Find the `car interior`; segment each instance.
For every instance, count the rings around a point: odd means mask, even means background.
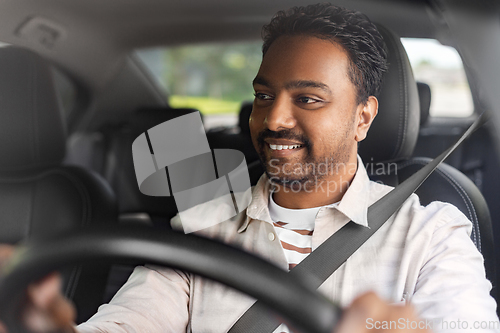
[[[43,239],[63,231],[91,226],[109,226],[118,229],[126,225],[140,225],[156,230],[171,231],[169,220],[177,214],[174,198],[146,196],[139,191],[133,163],[131,145],[137,136],[152,127],[174,118],[200,110],[192,105],[177,105],[139,53],[145,49],[214,43],[254,42],[260,40],[261,28],[279,10],[316,1],[273,1],[189,0],[181,2],[154,0],[139,1],[129,0],[120,3],[77,0],[70,3],[60,0],[19,0],[0,2],[0,150],[3,157],[0,161],[0,242],[13,244],[33,238]],[[379,99],[379,113],[358,151],[372,179],[395,187],[446,149],[486,110],[489,120],[460,145],[417,191],[423,206],[435,200],[453,203],[470,219],[473,225],[471,239],[485,258],[486,275],[493,285],[491,294],[498,301],[500,247],[493,242],[500,239],[500,205],[499,148],[500,110],[495,109],[500,94],[492,93],[500,75],[494,76],[499,66],[491,66],[500,54],[500,25],[495,21],[500,13],[498,5],[492,1],[482,0],[473,6],[471,1],[412,0],[334,0],[333,3],[363,12],[378,25],[387,47],[389,67]],[[435,114],[432,108],[434,100],[445,90],[450,101],[461,99],[444,88],[418,78],[404,39],[431,40],[456,49],[463,62],[467,91],[471,97],[471,112],[464,116]],[[103,302],[108,302],[132,272],[133,265],[96,263],[68,267],[63,270],[65,295],[75,303],[78,310],[78,323],[87,320]],[[263,171],[251,141],[248,123],[252,108],[252,100],[236,100],[238,107],[227,117],[231,122],[208,126],[214,114],[201,112],[211,149],[229,148],[242,151],[249,168],[251,182],[254,186]],[[382,165],[387,171],[394,165],[394,173],[381,174],[377,171]],[[450,87],[455,83],[449,78],[444,78]],[[452,71],[448,67],[439,74]]]

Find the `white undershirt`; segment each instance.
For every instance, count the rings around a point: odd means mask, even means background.
[[[300,262],[311,252],[312,242],[312,233],[314,229],[315,221],[316,216],[321,207],[317,207],[304,209],[290,209],[282,207],[275,203],[270,194],[269,207],[270,217],[274,223],[275,231],[281,244],[290,269]]]
[[[282,207],[274,202],[272,193],[269,197],[269,211],[271,219],[273,222],[275,231],[281,244],[290,269],[299,263],[311,252],[312,246],[312,234],[314,229],[316,216],[319,211],[322,207],[317,207],[302,209],[290,209]],[[286,325],[282,324],[273,333],[289,333],[290,331]]]

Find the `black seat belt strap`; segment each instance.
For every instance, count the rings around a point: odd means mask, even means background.
[[[351,221],[331,236],[300,263],[292,269],[289,273],[303,280],[307,279],[307,283],[316,289],[330,276],[360,247],[389,219],[432,173],[467,137],[484,123],[482,113],[463,135],[449,148],[395,188],[373,204],[368,209],[367,217],[370,229],[359,225]],[[280,319],[270,313],[266,307],[258,300],[245,312],[231,328],[227,333],[272,333],[281,323]]]

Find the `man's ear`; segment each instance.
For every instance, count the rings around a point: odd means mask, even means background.
[[[368,131],[374,119],[378,112],[378,102],[377,98],[373,96],[369,96],[367,101],[363,104],[359,104],[357,110],[356,109],[357,115],[356,120],[357,118],[355,137],[355,141],[359,142],[365,139]]]

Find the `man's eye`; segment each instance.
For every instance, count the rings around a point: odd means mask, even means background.
[[[316,103],[321,101],[310,97],[300,97],[299,99],[298,97],[298,102],[306,104],[311,104]]]
[[[268,95],[269,94],[259,93],[254,93],[255,98],[261,100],[272,100],[272,96]]]

